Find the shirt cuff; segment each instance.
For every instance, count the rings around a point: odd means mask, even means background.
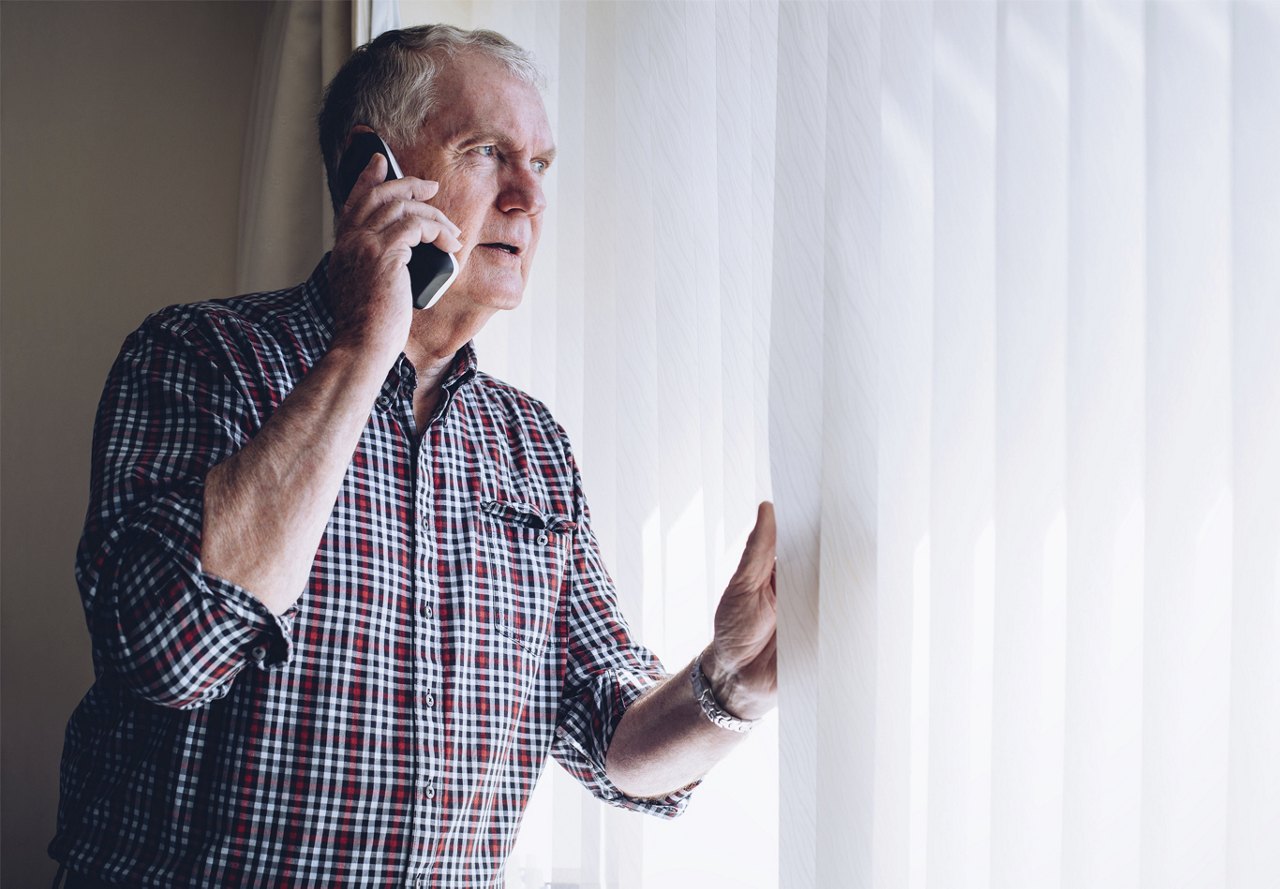
[[[292,661],[294,650],[292,627],[299,610],[297,602],[280,615],[276,615],[260,600],[247,590],[233,582],[201,570],[197,579],[202,592],[211,597],[222,610],[243,624],[251,634],[246,654],[251,664],[262,670],[267,671],[286,666]]]
[[[653,798],[644,798],[628,796],[609,779],[602,763],[597,763],[565,728],[561,727],[556,730],[557,739],[575,752],[577,756],[562,753],[561,760],[566,769],[581,782],[599,799],[618,808],[652,815],[668,820],[676,818],[686,810],[691,793],[701,783],[700,779],[663,797]]]
[[[609,745],[626,709],[648,691],[659,684],[664,677],[636,671],[613,668],[598,674],[589,688],[567,707],[556,730],[556,755],[562,765],[596,797],[616,807],[669,819],[675,818],[686,809],[691,792],[700,784],[700,779],[663,797],[643,798],[628,796],[609,779],[604,763]]]

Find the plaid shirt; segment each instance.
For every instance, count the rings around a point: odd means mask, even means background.
[[[106,383],[96,422],[90,504],[75,567],[92,640],[96,681],[70,718],[65,738],[58,826],[49,854],[78,872],[131,886],[498,886],[527,800],[549,752],[596,796],[622,807],[674,818],[687,803],[687,789],[663,800],[627,799],[606,778],[602,761],[623,711],[664,674],[655,656],[631,640],[592,532],[580,478],[565,433],[539,401],[477,370],[471,344],[458,351],[436,413],[424,432],[413,427],[414,368],[403,355],[389,373],[352,459],[300,601],[279,618],[241,587],[201,570],[202,482],[209,468],[241,449],[327,348],[333,332],[325,280],[327,256],[307,283],[290,290],[168,308],[149,317],[126,341]]]

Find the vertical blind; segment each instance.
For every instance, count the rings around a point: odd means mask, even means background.
[[[1280,98],[1280,10],[1270,4],[996,3],[781,4],[778,8],[777,166],[769,408],[772,475],[782,532],[781,886],[906,887],[1280,886],[1280,365]]]
[[[542,245],[524,307],[491,323],[477,341],[483,367],[547,400],[576,443],[599,536],[635,631],[676,670],[707,642],[714,604],[736,561],[759,499],[774,497],[780,522],[781,710],[706,781],[685,818],[668,825],[603,808],[551,768],[534,796],[510,870],[510,885],[838,887],[1268,887],[1280,885],[1280,97],[1280,6],[1263,3],[1006,2],[402,3],[402,20],[495,28],[534,51],[551,77],[546,101],[560,147]]]

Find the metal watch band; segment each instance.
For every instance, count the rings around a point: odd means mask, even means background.
[[[722,708],[716,700],[709,683],[701,667],[702,654],[699,654],[692,665],[690,676],[694,695],[707,718],[714,724],[723,729],[739,733],[749,732],[756,721],[739,719]]]

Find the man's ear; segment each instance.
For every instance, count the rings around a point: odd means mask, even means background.
[[[350,130],[343,144],[344,152],[355,136],[360,133],[374,133],[376,136],[376,131],[364,124],[355,124]]]

